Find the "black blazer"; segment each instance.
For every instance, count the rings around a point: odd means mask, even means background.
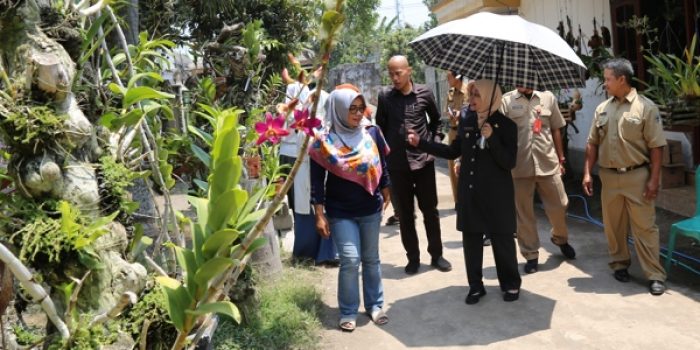
[[[446,145],[422,139],[417,147],[426,152],[443,158],[453,159],[462,156],[458,187],[457,230],[474,233],[507,234],[512,235],[516,230],[516,220],[513,182],[511,172],[516,163],[517,147],[517,125],[498,111],[488,117],[487,121],[492,126],[493,132],[491,137],[486,140],[486,146],[483,150],[478,147],[477,142],[481,135],[478,126],[476,113],[465,107],[462,111],[458,127],[458,136],[450,145]]]

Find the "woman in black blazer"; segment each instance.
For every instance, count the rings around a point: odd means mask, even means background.
[[[504,301],[514,301],[518,299],[521,284],[513,235],[516,230],[516,219],[514,199],[514,191],[511,170],[515,166],[517,149],[517,125],[498,111],[502,101],[502,95],[500,87],[490,80],[477,80],[468,84],[469,107],[463,109],[460,116],[457,138],[449,145],[433,142],[429,140],[419,139],[418,135],[409,130],[408,143],[430,154],[449,159],[461,158],[458,189],[457,228],[462,232],[465,261],[470,289],[465,301],[468,304],[476,304],[486,293],[482,278],[483,249],[482,240],[483,233],[490,233],[498,278]]]

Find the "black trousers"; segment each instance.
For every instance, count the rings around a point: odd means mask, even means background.
[[[390,171],[391,187],[391,193],[397,200],[393,202],[397,205],[394,209],[399,214],[401,239],[409,261],[420,261],[419,243],[415,226],[414,208],[414,196],[417,200],[419,208],[423,214],[428,243],[428,251],[433,259],[441,257],[443,251],[439,218],[435,171],[434,162],[418,170],[412,171]]]
[[[521,278],[518,269],[515,242],[512,233],[492,233],[490,236],[492,244],[491,246],[493,251],[498,279],[501,290],[504,291],[515,289],[519,289],[521,285]],[[462,232],[463,242],[463,248],[468,281],[470,288],[480,288],[483,284],[483,277],[482,273],[483,259],[483,243],[482,241],[483,233],[467,232]]]

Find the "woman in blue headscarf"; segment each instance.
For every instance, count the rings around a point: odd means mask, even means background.
[[[383,292],[378,245],[378,240],[381,216],[389,201],[389,178],[386,169],[385,156],[388,152],[388,147],[379,129],[369,125],[363,114],[366,108],[365,98],[354,89],[342,88],[334,91],[329,95],[326,110],[327,131],[316,138],[309,151],[311,161],[311,201],[314,206],[317,232],[323,237],[333,237],[340,259],[340,267],[338,285],[338,302],[341,315],[339,325],[342,330],[351,331],[355,329],[359,303],[359,267],[362,262],[363,299],[366,312],[376,324],[381,325],[389,321],[383,310]]]

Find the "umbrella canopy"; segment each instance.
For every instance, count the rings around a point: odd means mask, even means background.
[[[586,68],[581,60],[567,43],[553,31],[543,26],[527,21],[516,15],[500,15],[484,12],[472,15],[466,18],[449,22],[432,29],[413,40],[410,44],[413,49],[428,65],[453,71],[472,79],[488,79],[497,80],[500,85],[527,87],[539,90],[548,90],[577,87],[585,85],[584,75]]]

